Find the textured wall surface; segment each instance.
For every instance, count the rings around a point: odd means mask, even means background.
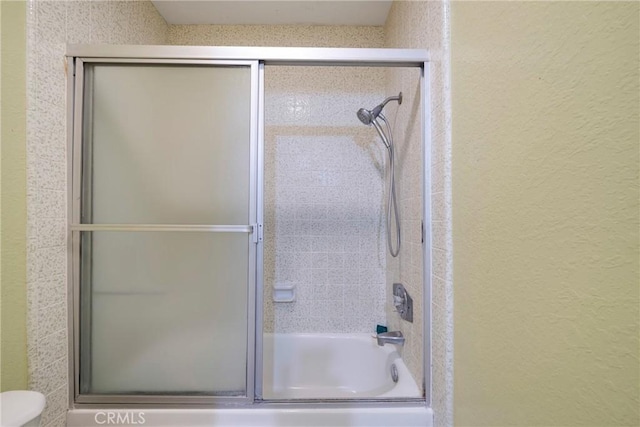
[[[0,186],[0,317],[0,391],[27,388],[26,273],[26,107],[26,8],[23,2],[1,2],[0,6],[1,18],[1,37],[0,90],[2,94],[0,116],[1,145]]]
[[[432,272],[431,277],[432,301],[432,403],[435,426],[452,426],[453,402],[453,320],[451,213],[451,152],[450,111],[448,2],[434,1],[394,1],[385,26],[385,47],[419,48],[428,49],[430,54],[431,98],[427,103],[431,109],[431,173],[430,177],[432,216]],[[423,197],[421,190],[422,165],[420,93],[419,74],[412,69],[392,69],[387,72],[387,89],[388,95],[402,90],[404,95],[403,103],[393,114],[395,142],[398,148],[397,161],[399,172],[399,204],[401,211],[403,246],[398,258],[387,257],[387,283],[401,281],[415,301],[422,300],[423,261],[420,231]],[[398,313],[388,312],[389,322],[394,329],[400,329],[408,338],[404,350],[408,365],[416,378],[422,378],[422,308],[417,304],[414,308],[414,323],[408,323],[400,319]],[[391,288],[387,287],[389,301]]]
[[[67,233],[66,202],[67,181],[66,96],[66,76],[65,53],[66,43],[151,44],[166,44],[167,25],[149,1],[116,2],[106,1],[43,1],[29,0],[27,7],[27,262],[27,271],[29,388],[45,393],[48,405],[43,415],[43,426],[66,424],[65,412],[68,404],[67,305],[66,294],[67,278],[66,265],[67,261],[66,244]]]
[[[169,44],[180,45],[242,46],[284,46],[307,47],[355,47],[362,48],[381,47],[383,43],[383,31],[382,27],[362,26],[314,26],[292,25],[169,25],[168,35]]]
[[[638,194],[639,154],[639,6],[638,2],[452,3],[453,206],[455,257],[455,425],[557,425],[639,425],[639,252]]]
[[[377,324],[386,324],[384,283],[386,265],[382,217],[383,173],[383,149],[374,131],[359,122],[354,113],[361,107],[371,108],[384,98],[385,72],[381,69],[341,67],[291,67],[271,66],[265,68],[265,199],[264,332],[373,332]],[[332,47],[382,47],[384,38],[382,27],[310,26],[254,26],[170,25],[168,38],[172,44],[202,45],[297,46]],[[273,287],[275,283],[296,286],[296,301],[292,303],[272,303]]]
[[[384,284],[385,274],[384,239],[382,219],[383,173],[382,168],[383,150],[373,130],[359,123],[355,113],[361,106],[376,105],[382,97],[384,73],[380,69],[297,67],[266,67],[265,75],[265,330],[279,332],[373,332],[377,324],[386,324]],[[273,284],[294,284],[298,292],[294,303],[272,303]]]

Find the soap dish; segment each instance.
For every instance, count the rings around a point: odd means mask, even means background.
[[[287,284],[287,285],[282,284],[274,286],[273,295],[273,302],[293,302],[295,299],[295,286]]]

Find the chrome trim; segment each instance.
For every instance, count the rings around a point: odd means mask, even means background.
[[[248,60],[261,60],[267,65],[331,65],[368,66],[422,67],[423,63],[429,61],[428,51],[424,49],[375,49],[353,48],[320,48],[298,47],[245,47],[179,46],[141,45],[94,45],[68,44],[66,55],[86,58],[115,58],[176,59],[180,60],[189,59]]]
[[[227,66],[232,67],[236,66],[241,67],[251,67],[255,60],[228,60],[206,59],[195,60],[185,59],[143,58],[104,57],[80,57],[86,63],[91,63],[108,64],[108,63],[137,65],[140,64],[165,64],[188,65],[213,65],[223,67]]]
[[[423,231],[423,317],[423,367],[425,398],[427,407],[431,407],[432,397],[432,329],[432,311],[431,307],[432,297],[432,235],[431,196],[431,152],[432,148],[431,119],[430,71],[429,63],[425,62],[421,71],[422,101],[423,165],[422,185],[423,189],[423,220],[424,224]]]
[[[257,213],[258,233],[256,267],[256,309],[255,358],[255,400],[262,400],[263,394],[263,342],[264,320],[264,245],[263,237],[264,211],[264,107],[265,90],[264,92],[264,63],[260,61],[258,73],[259,84],[258,101],[258,142],[257,153],[258,157],[257,168]]]
[[[377,346],[383,346],[387,344],[397,345],[401,347],[405,345],[405,338],[401,331],[388,331],[390,332],[378,333],[376,336]]]
[[[157,232],[161,231],[190,232],[201,232],[252,233],[255,228],[251,225],[189,225],[167,224],[71,224],[69,228],[73,231],[110,231],[123,232],[127,231],[132,232]]]
[[[293,399],[271,400],[265,400],[253,406],[260,407],[269,406],[273,407],[292,408],[299,408],[299,404],[304,404],[308,407],[325,408],[356,407],[374,407],[383,403],[390,406],[424,406],[424,399],[420,398],[378,398],[346,399]]]
[[[82,60],[75,58],[74,71],[74,86],[70,89],[75,91],[73,107],[72,146],[69,152],[71,173],[67,179],[71,187],[69,204],[71,209],[69,223],[80,221],[80,214],[81,174],[80,174],[82,158],[81,144],[83,133],[82,121],[83,113],[84,81],[84,68]],[[72,299],[72,310],[70,314],[74,326],[68,335],[73,341],[74,347],[72,352],[73,366],[73,375],[68,375],[70,384],[70,392],[73,396],[73,400],[79,395],[80,389],[80,333],[81,329],[80,316],[81,295],[80,290],[80,265],[79,261],[80,249],[80,234],[72,232],[69,225],[69,233],[71,237],[71,258],[69,262],[71,267],[68,277],[70,294]]]
[[[198,395],[143,395],[134,394],[130,395],[124,394],[89,394],[76,397],[76,408],[96,407],[103,408],[107,406],[112,406],[121,408],[128,407],[149,407],[158,406],[165,407],[172,404],[177,405],[187,404],[194,405],[220,405],[234,405],[238,406],[242,404],[250,403],[245,395],[231,396],[224,396],[212,395],[208,396]]]
[[[247,279],[247,328],[245,332],[247,343],[246,366],[246,396],[249,401],[253,401],[255,390],[255,353],[256,313],[257,308],[256,303],[256,270],[257,248],[253,240],[248,242],[249,248],[249,265]],[[257,202],[259,189],[257,179],[258,149],[259,91],[259,77],[258,62],[254,61],[251,65],[251,108],[250,131],[250,170],[249,184],[250,188],[249,195],[249,220],[256,225],[251,227],[255,240],[258,236]]]
[[[82,115],[79,123],[81,128],[80,139],[77,140],[79,160],[77,168],[79,184],[78,192],[79,216],[79,222],[92,222],[93,214],[92,201],[93,177],[93,121],[94,67],[86,66],[83,60],[83,86],[82,103],[78,105]],[[80,233],[78,239],[78,270],[79,296],[80,350],[79,394],[91,388],[92,356],[92,310],[83,310],[83,307],[91,307],[93,290],[92,273],[93,236],[89,234],[84,235]]]
[[[185,409],[184,403],[202,410],[202,405],[210,405],[205,409],[221,409],[217,406],[210,406],[214,398],[216,404],[220,403],[223,408],[238,407],[245,409],[255,409],[268,407],[286,409],[299,409],[302,403],[307,408],[329,409],[334,408],[356,408],[377,407],[381,404],[393,407],[424,407],[425,400],[421,398],[369,398],[356,400],[352,399],[302,399],[268,400],[258,401],[244,405],[236,397],[217,398],[205,396],[152,396],[127,395],[93,395],[95,402],[89,402],[88,396],[81,396],[82,401],[75,404],[75,409],[104,409],[108,408],[129,409],[159,408],[166,409]],[[131,398],[137,398],[147,397],[148,402],[142,403],[124,403],[131,402]],[[224,399],[224,403],[219,402],[219,399]]]
[[[73,189],[73,180],[72,182],[74,160],[73,141],[74,137],[75,91],[76,63],[75,58],[66,58],[67,86],[67,194],[70,195],[67,199],[67,224],[73,222],[74,208],[72,193]],[[67,260],[67,296],[68,310],[67,314],[68,340],[68,371],[67,378],[69,382],[68,387],[68,400],[72,409],[75,396],[75,376],[76,368],[75,363],[77,359],[74,355],[76,338],[75,336],[76,326],[75,321],[76,317],[74,304],[76,299],[74,295],[74,256],[69,256]],[[68,253],[73,253],[74,243],[74,237],[67,226],[67,249]]]

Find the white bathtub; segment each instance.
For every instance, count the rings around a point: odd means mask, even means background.
[[[265,399],[276,399],[413,398],[420,397],[421,393],[395,348],[392,344],[379,347],[369,334],[296,334],[276,335],[264,334],[264,374],[263,395]],[[373,405],[354,402],[347,404],[329,404],[325,406],[302,403],[276,404],[257,404],[242,408],[196,409],[74,409],[69,412],[67,422],[68,427],[80,427],[114,425],[138,425],[152,427],[375,427],[433,427],[433,411],[423,403],[389,404],[382,402]],[[392,381],[390,371],[393,363],[398,371],[398,383]]]
[[[264,399],[332,399],[359,398],[420,398],[421,394],[412,376],[393,345],[378,346],[375,339],[370,334],[265,334],[263,357],[264,374],[263,395]],[[398,382],[394,383],[391,373],[394,364],[398,374]]]

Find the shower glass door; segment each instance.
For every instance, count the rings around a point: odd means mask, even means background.
[[[130,402],[161,395],[251,400],[253,391],[253,366],[255,270],[257,217],[256,202],[257,62],[130,63],[76,61],[76,77],[72,219],[74,292],[78,293],[75,318],[80,332],[77,338],[76,394],[79,401],[101,401],[95,397],[121,395]]]

